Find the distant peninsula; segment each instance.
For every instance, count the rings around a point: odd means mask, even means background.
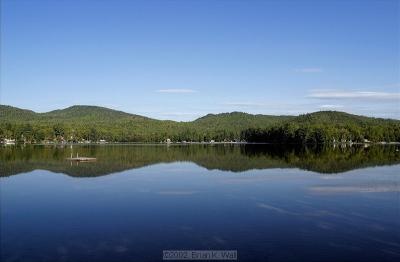
[[[113,142],[178,142],[182,143],[199,142],[234,142],[298,144],[355,143],[395,143],[400,141],[400,120],[367,117],[336,111],[322,111],[296,116],[255,115],[246,113],[238,112],[215,114],[209,114],[190,122],[179,122],[168,120],[159,120],[102,107],[81,105],[72,106],[67,108],[43,113],[39,113],[6,105],[0,105],[0,140],[4,143],[93,143],[100,142],[104,143]]]

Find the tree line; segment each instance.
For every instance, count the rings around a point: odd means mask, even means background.
[[[15,139],[19,142],[38,143],[45,141],[68,142],[90,141],[95,142],[101,140],[105,140],[109,142],[160,142],[169,139],[177,142],[188,141],[194,141],[198,142],[215,140],[216,141],[242,141],[260,143],[318,144],[329,143],[351,142],[360,143],[368,141],[375,142],[385,141],[388,142],[400,141],[400,124],[385,124],[370,126],[361,126],[348,124],[343,126],[329,125],[320,125],[288,123],[264,128],[249,128],[241,130],[216,128],[210,129],[191,126],[165,126],[165,128],[142,128],[117,127],[119,126],[109,127],[98,125],[66,125],[59,123],[49,126],[26,124],[4,123],[0,125],[0,139]]]
[[[363,126],[352,124],[348,124],[341,126],[332,124],[330,125],[326,124],[322,125],[316,124],[305,124],[301,125],[292,123],[285,123],[287,124],[265,128],[251,128],[241,131],[241,139],[250,142],[259,142],[293,144],[314,144],[337,143],[344,143],[352,142],[356,143],[373,142],[400,142],[400,124],[392,124],[370,125]]]
[[[199,128],[183,124],[181,126],[177,124],[171,125],[161,125],[152,127],[133,125],[116,125],[112,126],[108,125],[94,124],[89,125],[81,124],[77,124],[73,125],[69,124],[58,123],[51,125],[37,125],[29,123],[24,124],[16,123],[2,123],[0,126],[0,140],[7,139],[14,139],[18,142],[33,143],[39,143],[44,141],[61,142],[72,142],[89,141],[94,142],[104,140],[111,142],[163,142],[169,139],[176,142],[188,141],[194,141],[198,142],[215,140],[216,141],[232,141],[240,139],[240,131],[230,129],[216,128],[211,129],[205,128]]]
[[[374,142],[384,141],[389,142],[400,141],[400,120],[374,118],[354,115],[342,112],[328,111],[323,111],[297,116],[284,116],[254,115],[238,112],[215,114],[210,114],[190,122],[180,122],[164,120],[158,120],[95,106],[73,106],[65,109],[52,111],[47,113],[38,113],[13,107],[0,105],[0,140],[9,139],[14,139],[19,142],[31,143],[52,142],[75,142],[105,140],[109,142],[161,142],[169,139],[175,142],[191,141],[195,142],[224,141],[236,141],[305,144],[319,144],[337,142],[363,142],[367,140]]]

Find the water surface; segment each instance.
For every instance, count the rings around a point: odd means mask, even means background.
[[[108,145],[104,146],[47,147],[43,146],[20,146],[0,148],[0,207],[1,261],[162,261],[162,251],[174,249],[215,250],[238,250],[238,261],[400,261],[400,154],[396,146],[385,146],[334,148],[291,148],[267,145],[193,145],[188,146]],[[96,158],[95,163],[73,163],[65,160],[72,153]]]

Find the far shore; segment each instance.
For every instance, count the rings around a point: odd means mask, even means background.
[[[12,143],[0,143],[0,144],[4,146],[21,145],[33,145],[56,146],[70,146],[74,145],[78,146],[93,145],[168,145],[230,145],[270,145],[293,146],[344,146],[361,145],[365,146],[374,145],[400,145],[400,142],[364,142],[366,143],[358,142],[351,142],[353,143],[346,142],[342,142],[318,144],[304,144],[282,143],[260,142],[248,142],[244,141],[236,142],[231,141],[227,142],[87,142],[83,143],[71,142],[51,142],[29,143],[18,142]]]

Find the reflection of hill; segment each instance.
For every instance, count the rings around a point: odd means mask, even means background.
[[[377,145],[366,148],[359,146],[355,146],[344,148],[334,148],[330,147],[326,148],[314,148],[298,147],[284,150],[280,150],[279,147],[271,148],[264,148],[262,147],[254,150],[254,148],[243,148],[248,152],[245,154],[259,155],[269,159],[280,159],[285,162],[288,166],[321,173],[338,173],[361,168],[375,166],[391,165],[400,163],[400,152],[395,150],[399,148],[395,146],[379,146]]]
[[[83,156],[97,157],[97,161],[93,163],[72,163],[64,159],[70,156],[71,151],[70,147],[59,148],[40,146],[12,147],[5,147],[0,149],[0,166],[1,176],[8,176],[31,171],[37,169],[42,169],[78,177],[88,177],[105,175],[125,170],[137,168],[159,163],[166,163],[178,161],[188,161],[193,162],[208,169],[216,169],[237,172],[253,169],[284,168],[291,168],[295,167],[322,173],[337,173],[359,168],[371,166],[400,164],[400,154],[394,146],[373,146],[368,148],[354,147],[344,149],[322,148],[318,149],[302,148],[292,148],[268,145],[208,145],[172,146],[155,146],[145,145],[141,146],[119,145],[108,145],[106,146],[74,146],[73,152]]]

